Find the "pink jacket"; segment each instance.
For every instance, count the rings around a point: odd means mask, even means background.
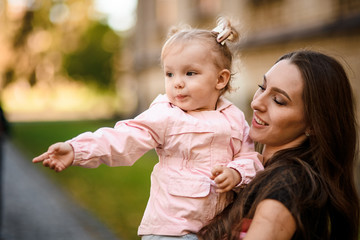
[[[138,230],[139,235],[153,234],[158,235],[173,235],[177,236],[197,231],[213,217],[232,201],[232,192],[217,194],[214,185],[210,178],[212,168],[216,165],[225,165],[235,169],[242,175],[242,181],[239,185],[246,184],[255,176],[256,172],[263,169],[262,165],[253,149],[253,144],[248,135],[249,127],[242,112],[230,102],[223,98],[219,100],[217,110],[207,111],[186,112],[171,104],[165,95],[159,95],[147,110],[132,120],[119,121],[114,128],[102,128],[93,133],[84,133],[69,141],[75,150],[75,158],[73,165],[88,167],[98,167],[101,163],[111,166],[120,166],[131,165],[146,152],[151,149],[155,148],[160,161],[155,165],[151,177],[151,186],[149,200],[141,223]]]

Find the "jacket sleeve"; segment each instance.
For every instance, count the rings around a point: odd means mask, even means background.
[[[242,126],[240,131],[242,132],[241,146],[238,152],[234,153],[234,159],[226,166],[237,170],[240,174],[242,178],[240,182],[236,187],[238,187],[244,184],[248,184],[255,176],[257,172],[264,169],[262,164],[260,160],[263,157],[259,153],[254,150],[254,144],[252,140],[249,135],[250,128],[245,119],[243,114],[241,114],[242,118],[238,119],[242,122],[241,126]]]
[[[68,141],[73,147],[75,154],[73,165],[91,168],[97,167],[101,164],[105,164],[109,166],[129,166],[131,165],[144,154],[151,149],[155,148],[163,143],[166,129],[167,129],[168,118],[163,114],[167,112],[167,110],[162,108],[164,104],[156,104],[135,118],[130,120],[119,121],[114,128],[101,128],[94,132],[86,132]]]

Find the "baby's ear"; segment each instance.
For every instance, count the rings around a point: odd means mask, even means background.
[[[224,69],[219,72],[217,81],[216,88],[217,90],[221,90],[221,89],[225,88],[228,83],[230,79],[231,74],[229,70],[228,69]]]

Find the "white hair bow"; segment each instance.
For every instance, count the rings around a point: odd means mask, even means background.
[[[217,27],[216,27],[211,31],[216,34],[217,34],[217,42],[218,42],[222,45],[224,45],[226,40],[232,38],[232,30],[230,24],[226,19],[222,18],[217,21]]]

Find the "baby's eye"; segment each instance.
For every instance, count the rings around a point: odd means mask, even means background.
[[[197,73],[193,72],[190,71],[185,74],[188,76],[192,76],[197,75],[195,74]]]
[[[169,72],[167,72],[166,75],[168,77],[173,77],[175,75],[173,73]]]

